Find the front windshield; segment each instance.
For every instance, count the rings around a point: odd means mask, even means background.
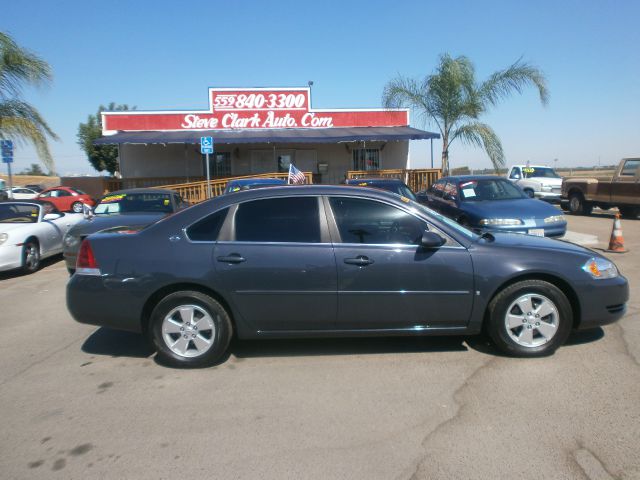
[[[491,201],[498,200],[511,200],[527,198],[523,192],[509,181],[501,179],[479,179],[470,181],[462,182],[459,184],[460,196],[460,201],[465,202]]]
[[[0,223],[37,223],[40,211],[40,207],[37,205],[21,204],[14,204],[0,203]]]
[[[540,177],[545,178],[561,178],[552,168],[548,167],[525,167],[521,170],[523,171],[524,178]]]
[[[453,220],[449,218],[444,216],[437,212],[421,204],[411,201],[411,206],[421,211],[427,215],[436,218],[436,219],[467,238],[474,240],[480,237],[475,233],[468,229],[462,226]]]
[[[103,215],[127,213],[171,213],[173,210],[169,194],[161,193],[146,192],[144,193],[128,193],[114,194],[105,196],[95,208],[93,212],[97,215]]]

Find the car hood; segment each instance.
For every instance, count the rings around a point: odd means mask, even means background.
[[[499,248],[507,247],[529,249],[544,249],[584,255],[585,256],[602,256],[594,251],[584,247],[567,241],[537,236],[513,233],[500,233],[492,232],[486,238],[482,237],[477,241],[488,245],[495,246]]]
[[[459,205],[461,209],[479,218],[515,218],[526,219],[543,218],[555,215],[560,215],[563,213],[553,206],[540,200],[527,198],[527,199],[493,201],[463,202]]]
[[[163,213],[132,213],[130,214],[106,215],[98,215],[90,219],[83,220],[74,226],[69,232],[70,235],[81,236],[85,236],[105,229],[122,226],[135,226],[148,225],[157,221],[167,215]]]
[[[22,231],[26,232],[33,228],[38,223],[0,223],[0,233],[5,233],[18,234]]]

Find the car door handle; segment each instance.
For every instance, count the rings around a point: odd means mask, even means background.
[[[359,256],[355,258],[346,258],[344,259],[344,263],[349,264],[360,266],[366,266],[374,263],[374,260],[368,258],[368,257],[360,255],[361,256]]]
[[[217,257],[217,261],[225,263],[229,263],[236,264],[241,263],[246,261],[246,259],[239,254],[234,253],[227,256],[221,256]]]

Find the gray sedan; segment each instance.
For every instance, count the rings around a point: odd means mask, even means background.
[[[566,242],[515,234],[501,233],[478,235],[410,200],[379,190],[348,187],[305,186],[252,190],[216,198],[173,215],[137,232],[99,233],[85,239],[79,251],[78,269],[67,285],[67,305],[74,318],[80,322],[149,334],[162,361],[179,366],[213,365],[223,357],[233,334],[242,339],[345,336],[478,334],[484,327],[498,348],[511,355],[529,357],[552,354],[565,341],[572,329],[584,329],[613,322],[624,315],[628,298],[628,284],[612,262],[593,251]]]

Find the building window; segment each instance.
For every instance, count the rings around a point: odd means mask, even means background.
[[[376,148],[362,148],[360,149],[354,149],[352,153],[353,155],[353,170],[380,170],[380,150]]]
[[[220,152],[218,153],[210,154],[209,159],[210,173],[211,177],[227,177],[231,176],[231,152]],[[203,175],[206,175],[206,155],[202,154],[203,162]]]

